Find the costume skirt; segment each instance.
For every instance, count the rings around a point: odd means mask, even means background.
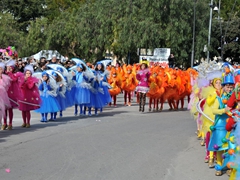
[[[61,109],[59,104],[56,98],[52,96],[48,95],[50,96],[40,96],[42,100],[42,103],[39,109],[35,110],[35,112],[40,113],[51,113],[60,111],[60,109]]]

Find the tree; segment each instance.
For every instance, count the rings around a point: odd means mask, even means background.
[[[7,13],[0,13],[0,19],[1,17],[0,26],[0,40],[1,38],[0,48],[7,48],[5,47],[12,45],[10,46],[14,46],[18,49],[22,44],[21,41],[21,37],[25,37],[25,35],[17,30],[15,27],[16,27],[16,23],[13,16],[11,14]]]
[[[17,25],[18,29],[22,31],[27,32],[27,28],[31,21],[35,21],[37,17],[38,18],[44,16],[46,11],[45,6],[46,8],[45,0],[1,0],[2,4],[1,11],[4,12],[8,12],[12,14],[14,18],[17,22]]]

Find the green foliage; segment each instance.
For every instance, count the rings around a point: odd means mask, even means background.
[[[22,46],[20,39],[20,38],[25,36],[24,35],[22,32],[20,32],[15,28],[17,23],[16,22],[11,14],[7,13],[0,13],[0,41],[0,48],[5,48],[10,45],[17,47],[15,48],[17,49]]]
[[[21,0],[2,0],[3,6],[0,7],[1,13],[1,24],[0,29],[1,47],[5,47],[9,45],[15,45],[19,52],[20,56],[29,56],[43,49],[48,49],[57,50],[64,55],[79,57],[91,61],[99,60],[105,57],[107,51],[111,51],[119,58],[127,58],[127,55],[131,55],[131,60],[137,63],[136,48],[170,48],[175,55],[180,64],[189,64],[192,47],[193,9],[194,1],[196,1],[196,20],[195,53],[195,59],[200,59],[207,56],[203,51],[204,45],[207,45],[209,18],[209,0],[154,0],[150,1],[142,0],[103,0],[99,1],[91,0],[29,0],[25,1]],[[226,40],[239,36],[239,10],[240,4],[238,0],[232,12],[233,4],[235,0],[223,1],[221,5],[221,16],[223,20],[222,26],[223,32],[226,32],[226,27],[229,27],[225,36]],[[217,56],[222,53],[217,49],[221,43],[221,35],[219,26],[219,22],[215,19],[218,15],[213,13],[213,29],[211,39],[210,56]],[[231,53],[237,58],[239,51],[239,42],[233,43],[231,42],[224,46],[224,52],[226,57]]]

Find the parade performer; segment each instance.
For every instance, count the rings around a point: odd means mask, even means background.
[[[2,118],[5,117],[5,111],[6,109],[11,107],[11,106],[7,92],[7,91],[11,84],[11,80],[10,77],[4,74],[3,73],[5,68],[5,64],[1,62],[0,63],[0,121],[2,121]],[[6,129],[5,127],[7,126],[6,122],[2,125],[1,129]]]
[[[19,106],[19,110],[22,111],[22,116],[23,122],[22,127],[24,127],[29,128],[30,126],[31,113],[30,112],[31,110],[35,110],[39,108],[40,108],[41,100],[37,85],[37,84],[39,81],[37,78],[33,77],[32,76],[32,75],[34,72],[32,65],[27,65],[24,69],[24,75],[25,75],[22,79],[20,84],[20,88],[22,96],[18,101]]]
[[[191,72],[190,74],[191,78],[191,83],[192,91],[190,96],[190,100],[188,104],[188,109],[189,109],[191,114],[194,118],[195,121],[196,119],[197,128],[197,132],[196,132],[198,139],[200,139],[202,135],[201,129],[202,123],[201,118],[202,114],[197,111],[197,105],[198,103],[201,99],[201,95],[202,87],[210,85],[208,81],[202,81],[207,83],[205,84],[199,84],[200,80],[197,73],[196,74]],[[200,105],[201,110],[203,110],[203,106],[205,102],[206,101],[202,101]]]
[[[76,73],[74,72],[72,72],[74,82],[75,81],[76,81],[75,98],[75,116],[78,112],[78,106],[80,106],[80,115],[86,115],[86,105],[90,103],[90,90],[91,86],[90,85],[87,81],[88,81],[88,78],[84,72],[86,71],[86,67],[83,64],[79,63],[76,65],[77,69]]]
[[[90,77],[88,82],[89,82],[91,86],[90,91],[90,102],[91,103],[87,104],[88,110],[88,116],[91,116],[91,109],[94,108],[95,112],[95,116],[99,115],[98,114],[98,110],[103,108],[105,105],[103,101],[101,99],[100,93],[101,95],[103,92],[101,88],[99,88],[99,84],[97,80],[95,79],[97,78],[91,77]]]
[[[230,175],[230,180],[237,180],[240,178],[239,167],[239,154],[240,138],[239,134],[240,130],[240,124],[239,126],[240,118],[240,92],[238,86],[240,85],[236,84],[235,93],[234,91],[231,97],[231,98],[227,103],[228,106],[232,108],[231,112],[228,112],[229,118],[226,125],[226,130],[230,132],[230,133],[229,137],[225,138],[224,140],[229,143],[229,149],[224,155],[224,163],[222,167],[217,167],[224,169],[226,165],[230,169],[226,172]],[[235,97],[235,99],[233,98],[232,97]]]
[[[165,91],[164,85],[162,81],[163,70],[159,67],[154,67],[151,72],[151,75],[149,79],[150,88],[147,94],[147,95],[149,98],[149,110],[151,113],[152,109],[152,103],[154,104],[153,109],[153,111],[158,111],[158,109],[159,99],[160,99],[162,95]]]
[[[216,154],[217,166],[220,167],[222,166],[222,162],[223,160],[222,155],[224,151],[228,149],[228,145],[226,142],[222,143],[222,139],[226,137],[227,132],[225,127],[226,125],[226,121],[228,117],[229,116],[225,113],[231,109],[228,107],[226,107],[226,104],[231,95],[231,91],[233,88],[234,82],[233,75],[229,74],[225,74],[222,85],[224,86],[223,89],[223,94],[219,94],[220,91],[216,91],[218,92],[215,100],[213,100],[212,111],[215,116],[214,124],[210,127],[211,133],[210,142],[209,140],[208,149],[210,151],[218,152]],[[222,172],[220,168],[216,168],[216,172],[215,175],[217,176],[221,176]],[[219,90],[221,85],[219,85],[220,80],[216,80],[215,83],[215,88]]]
[[[56,93],[57,86],[55,81],[52,77],[51,79],[50,76],[47,72],[44,71],[42,74],[41,72],[42,78],[41,82],[39,86],[40,95],[42,103],[39,109],[35,110],[37,113],[41,113],[42,118],[41,121],[42,122],[47,122],[47,119],[48,113],[54,113],[60,111],[60,106],[57,100],[56,99],[57,94]]]
[[[122,81],[121,88],[124,92],[124,105],[132,106],[131,105],[131,100],[132,96],[131,95],[132,93],[135,89],[137,85],[136,74],[134,69],[135,67],[130,66],[132,65],[125,66],[127,65],[123,65],[123,72],[124,72],[122,76]],[[127,100],[128,97],[128,102]]]
[[[21,99],[22,94],[20,90],[19,92],[20,80],[24,74],[20,72],[15,72],[15,62],[14,60],[10,60],[6,65],[7,66],[6,73],[11,79],[11,85],[8,90],[8,96],[10,100],[11,106],[11,107],[6,110],[6,113],[4,119],[4,123],[2,128],[3,130],[7,128],[10,130],[12,129],[13,112],[13,108],[17,108],[18,106],[18,100]],[[9,117],[9,123],[7,126],[7,117]]]
[[[113,104],[115,108],[116,106],[117,96],[121,91],[120,86],[121,88],[121,81],[119,75],[118,75],[116,70],[114,67],[111,69],[110,76],[108,79],[108,82],[112,88],[108,90],[110,91],[109,92],[113,100]],[[109,103],[110,107],[112,103]]]
[[[103,89],[102,90],[102,93],[99,94],[102,101],[105,105],[109,104],[112,100],[109,92],[108,89],[111,88],[109,84],[107,82],[107,71],[105,71],[104,66],[101,62],[98,62],[95,70],[96,80],[97,80],[99,84],[99,88]],[[102,108],[101,107],[100,112],[102,112]]]
[[[69,74],[64,74],[64,70],[63,68],[65,67],[59,67],[59,65],[56,69],[64,78],[66,82],[66,94],[65,92],[66,99],[65,97],[66,102],[66,106],[69,107],[73,106],[74,104],[74,100],[72,95],[71,94],[71,90],[72,88],[75,84],[74,85],[73,81],[71,81],[72,78],[69,72]]]
[[[214,78],[212,82],[212,86],[211,86],[202,90],[204,94],[206,93],[207,95],[202,97],[207,97],[206,99],[206,103],[205,103],[203,112],[211,119],[206,118],[208,117],[202,116],[203,125],[202,123],[202,132],[205,133],[201,136],[203,137],[203,142],[205,138],[206,149],[206,153],[205,162],[208,162],[209,169],[214,167],[214,155],[213,151],[209,151],[208,148],[208,146],[210,138],[210,126],[212,125],[212,121],[210,121],[215,119],[215,116],[212,111],[212,107],[217,97],[221,95],[221,85],[222,81],[221,78]],[[218,76],[221,77],[221,76],[222,75]]]
[[[65,97],[66,99],[65,95],[66,91],[66,83],[64,78],[59,72],[55,71],[54,70],[51,74],[55,80],[57,85],[57,93],[56,91],[57,95],[56,98],[60,106],[60,117],[62,117],[62,111],[64,111],[67,107]],[[51,116],[50,120],[56,120],[57,112],[51,112]]]
[[[140,99],[139,106],[139,111],[145,112],[144,111],[144,110],[146,99],[146,94],[149,90],[148,80],[149,80],[150,75],[151,75],[149,70],[148,67],[148,62],[146,61],[142,61],[141,66],[141,68],[137,73],[136,77],[139,82],[136,88],[136,90],[139,94],[139,101]]]

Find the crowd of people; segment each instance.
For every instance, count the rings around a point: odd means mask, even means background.
[[[92,116],[92,111],[94,111],[93,115],[97,115],[102,111],[105,106],[117,107],[117,96],[123,92],[125,106],[132,106],[133,98],[136,94],[139,111],[144,113],[147,96],[149,100],[149,106],[148,111],[161,111],[163,108],[163,102],[168,101],[171,110],[177,110],[179,101],[181,101],[181,109],[184,105],[184,97],[189,96],[191,92],[190,77],[190,72],[194,73],[194,70],[183,71],[177,68],[164,68],[158,65],[153,65],[149,66],[149,62],[143,59],[139,64],[129,65],[121,65],[118,61],[114,67],[112,64],[104,65],[101,61],[93,65],[77,58],[73,58],[63,63],[54,55],[49,61],[44,56],[37,60],[31,57],[24,60],[13,55],[6,59],[0,53],[0,87],[3,92],[0,96],[1,105],[0,118],[3,119],[1,130],[12,129],[13,109],[19,109],[22,113],[23,122],[22,127],[30,127],[31,113],[32,110],[41,114],[41,122],[54,121],[59,117],[63,117],[63,112],[68,108],[74,106],[75,108],[74,115],[88,116]]]
[[[239,86],[240,80],[240,70],[233,67],[229,64],[225,63],[221,66],[214,62],[206,63],[208,62],[203,62],[198,67],[198,74],[192,75],[192,93],[190,96],[190,100],[189,107],[190,111],[197,123],[197,137],[201,140],[200,145],[205,147],[204,151],[206,152],[205,158],[203,162],[207,163],[209,168],[215,168],[215,175],[220,177],[223,173],[227,173],[230,177],[230,180],[240,179],[239,162],[240,126],[238,125],[240,116],[240,90]]]

